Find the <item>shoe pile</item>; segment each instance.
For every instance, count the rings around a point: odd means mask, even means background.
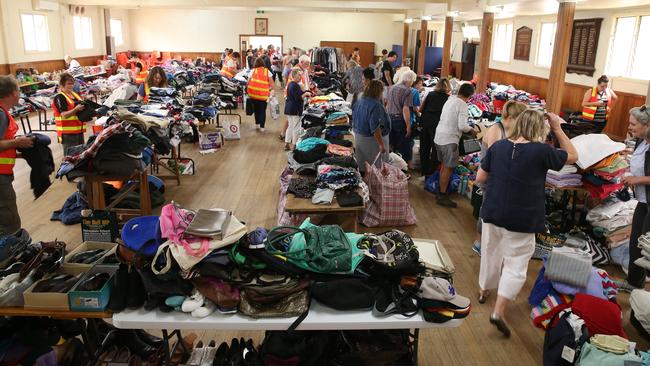
[[[237,339],[233,338],[230,345],[223,341],[217,348],[214,340],[210,341],[208,345],[204,346],[202,340],[197,343],[185,365],[190,366],[220,366],[224,365],[233,366],[254,366],[263,365],[259,354],[253,343],[252,339],[244,340],[244,338]]]
[[[466,297],[457,294],[453,285],[446,279],[439,277],[425,277],[420,284],[418,305],[423,311],[423,315],[426,321],[437,323],[443,323],[453,319],[462,319],[469,315],[471,307],[470,300]]]

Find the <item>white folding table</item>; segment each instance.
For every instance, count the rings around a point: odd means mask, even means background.
[[[157,310],[149,311],[139,309],[125,311],[113,314],[113,325],[118,328],[125,329],[153,329],[162,330],[167,350],[169,350],[169,339],[175,335],[179,340],[178,344],[182,344],[180,330],[257,330],[261,331],[272,330],[287,330],[297,317],[254,319],[239,314],[225,315],[216,312],[205,318],[193,318],[188,314],[177,312],[165,313]],[[374,315],[369,311],[339,311],[324,306],[312,300],[308,316],[298,325],[297,330],[358,330],[413,329],[414,357],[417,357],[419,333],[420,328],[458,327],[463,321],[458,319],[442,323],[433,323],[425,321],[421,312],[410,318],[400,315],[393,315],[380,317]],[[173,332],[168,333],[171,328]]]

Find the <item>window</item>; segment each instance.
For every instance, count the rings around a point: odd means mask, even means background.
[[[648,42],[650,42],[650,16],[641,16],[639,17],[623,17],[617,18],[616,25],[612,36],[607,67],[607,74],[611,76],[618,76],[646,80],[650,80],[650,69],[644,64],[650,56],[650,52],[647,48]]]
[[[49,33],[47,23],[47,19],[45,15],[37,14],[31,14],[25,13],[21,15],[25,52],[45,52],[50,51],[50,46]]]
[[[73,16],[73,24],[75,43],[75,49],[80,50],[93,48],[93,39],[91,19],[90,17],[78,16]]]
[[[542,23],[540,34],[539,45],[537,53],[537,57],[536,64],[543,67],[550,67],[553,53],[556,29],[557,23]]]
[[[478,26],[472,25],[473,26],[468,26],[462,27],[463,37],[469,39],[476,39],[480,38],[480,35]]]
[[[111,35],[114,37],[116,46],[120,46],[124,44],[124,42],[122,30],[122,21],[118,19],[110,19],[110,23]]]
[[[496,24],[496,30],[493,42],[492,58],[494,61],[509,62],[510,60],[510,54],[512,42],[513,24]]]

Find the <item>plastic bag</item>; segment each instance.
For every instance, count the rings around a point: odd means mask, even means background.
[[[439,187],[440,171],[436,171],[428,177],[425,182],[425,190],[433,193],[437,193],[439,191]],[[454,172],[451,177],[448,186],[447,193],[459,192],[458,191],[460,184],[460,177]]]
[[[227,140],[238,140],[241,138],[240,125],[240,121],[236,118],[228,118],[223,122],[224,132],[224,138]],[[225,115],[220,117],[226,117]]]
[[[273,120],[277,120],[279,118],[280,112],[280,107],[279,102],[275,95],[276,94],[271,94],[268,101],[271,113],[271,116]]]
[[[399,155],[391,151],[389,159],[388,164],[392,165],[398,168],[403,171],[409,170],[408,169],[408,165],[404,159]]]
[[[213,153],[223,146],[223,136],[221,131],[212,131],[208,132],[199,132],[199,153],[203,154]]]

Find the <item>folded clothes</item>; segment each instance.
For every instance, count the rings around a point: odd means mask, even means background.
[[[588,252],[566,247],[555,247],[551,252],[548,259],[545,264],[547,278],[552,281],[556,281],[584,288],[587,286],[591,272],[592,264],[592,258]]]
[[[585,169],[597,163],[603,159],[613,154],[624,150],[626,146],[622,143],[612,141],[606,134],[588,134],[586,135],[580,135],[571,139],[572,144],[577,150],[579,158],[576,163],[580,168]]]
[[[334,197],[334,190],[327,188],[317,188],[312,198],[312,203],[317,204],[331,204]]]
[[[316,183],[313,179],[307,178],[292,178],[289,183],[287,191],[289,193],[293,193],[296,197],[301,198],[311,198],[316,190]]]

